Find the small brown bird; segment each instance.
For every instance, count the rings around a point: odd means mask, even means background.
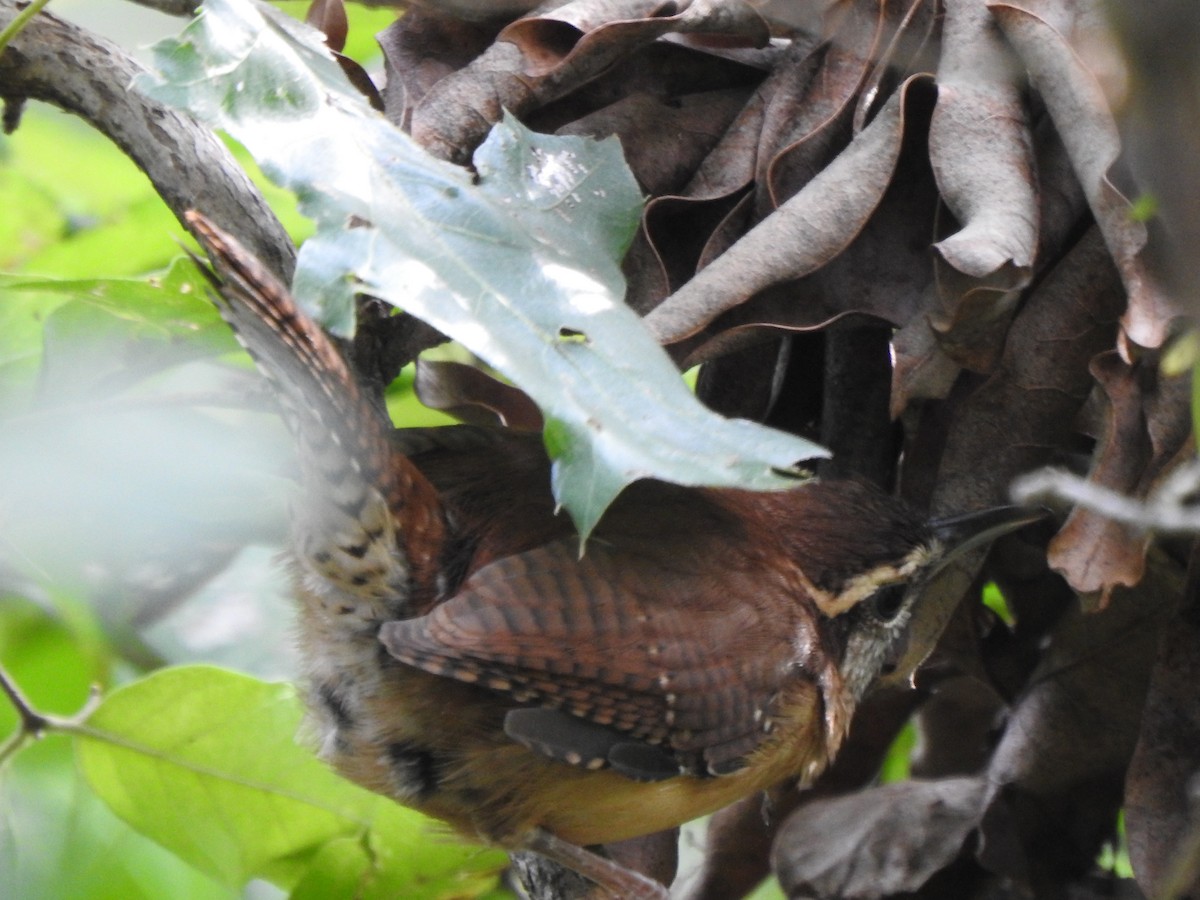
[[[1030,518],[1003,508],[931,525],[902,502],[858,481],[812,481],[782,493],[686,488],[647,480],[630,486],[603,517],[581,557],[576,535],[549,495],[549,462],[538,437],[470,427],[395,432],[381,407],[365,394],[341,354],[274,278],[232,240],[195,213],[188,219],[213,259],[220,309],[277,390],[299,449],[301,491],[293,512],[293,570],[311,709],[322,737],[321,755],[348,779],[447,822],[464,835],[511,849],[534,850],[590,878],[618,898],[664,898],[660,885],[584,848],[669,829],[789,778],[812,779],[838,751],[855,707],[892,653],[923,581],[958,547],[979,542]]]

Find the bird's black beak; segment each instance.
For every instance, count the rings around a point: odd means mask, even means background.
[[[930,575],[972,550],[985,546],[998,538],[1044,518],[1050,514],[1046,508],[1018,506],[999,506],[932,520],[929,526],[945,550]]]
[[[924,591],[937,574],[970,551],[983,547],[998,538],[1047,517],[1051,512],[1043,508],[1020,506],[999,506],[931,520],[929,526],[934,536],[942,545],[944,552],[914,583],[912,590]],[[887,661],[881,683],[896,685],[911,682],[912,674],[929,655],[954,611],[965,585],[959,585],[960,591],[941,597],[927,597],[915,606],[905,637],[907,644],[897,646],[894,659]]]

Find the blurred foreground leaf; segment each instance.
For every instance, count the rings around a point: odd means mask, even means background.
[[[318,231],[302,248],[295,283],[297,294],[337,333],[352,330],[353,295],[362,291],[382,298],[423,319],[502,372],[534,398],[545,414],[547,445],[555,462],[553,488],[584,537],[625,484],[650,476],[678,483],[782,489],[795,483],[785,472],[800,461],[825,454],[815,444],[744,421],[723,419],[706,410],[687,389],[671,361],[622,301],[625,287],[619,264],[637,225],[642,200],[615,141],[536,135],[508,118],[475,155],[479,184],[464,170],[432,157],[367,105],[342,74],[314,31],[249,0],[208,0],[200,17],[179,37],[157,45],[158,82],[141,85],[161,101],[181,106],[229,132],[251,150],[269,176],[298,192],[302,211],[316,220]]]

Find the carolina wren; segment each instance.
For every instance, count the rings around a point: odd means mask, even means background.
[[[213,261],[220,309],[281,396],[282,408],[299,447],[301,493],[293,511],[292,565],[311,709],[322,736],[321,754],[347,778],[445,821],[465,835],[510,849],[533,849],[600,883],[617,897],[664,897],[661,886],[583,848],[665,830],[789,778],[810,779],[825,767],[843,740],[854,708],[893,650],[921,584],[954,547],[1028,520],[1002,509],[931,524],[898,500],[858,481],[812,481],[779,493],[686,488],[646,480],[630,486],[607,512],[580,557],[578,539],[549,494],[549,463],[537,437],[469,427],[398,432],[360,386],[340,352],[260,265],[202,217],[189,217]]]

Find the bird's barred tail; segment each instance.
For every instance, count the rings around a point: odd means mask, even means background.
[[[420,583],[433,577],[442,538],[442,515],[435,490],[397,450],[386,413],[369,399],[342,354],[317,324],[299,308],[287,288],[250,252],[199,213],[192,211],[185,218],[212,261],[213,270],[201,266],[214,287],[217,308],[277,393],[285,419],[297,442],[300,460],[302,495],[293,508],[294,550],[305,580],[318,591],[328,588],[331,596],[352,596],[368,603],[371,616],[404,617],[413,613],[409,602],[414,592],[428,594],[430,589]]]

